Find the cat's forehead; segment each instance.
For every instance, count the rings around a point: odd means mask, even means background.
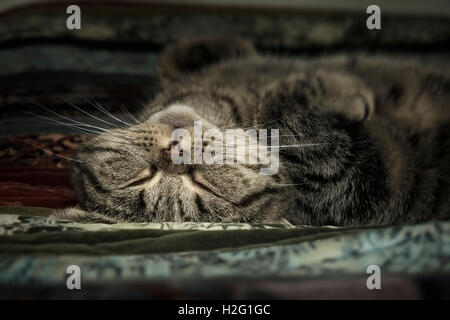
[[[181,104],[175,103],[177,104],[172,104],[168,106],[163,110],[155,113],[148,119],[151,121],[159,122],[164,120],[164,118],[172,116],[173,117],[192,117],[196,113],[195,112],[192,106],[185,104]]]
[[[176,103],[170,105],[165,109],[156,113],[149,117],[148,121],[153,123],[155,122],[169,125],[174,128],[180,128],[193,127],[196,121],[202,121],[202,125],[209,127],[214,127],[211,123],[199,115],[195,110],[193,106],[186,104],[182,104]]]

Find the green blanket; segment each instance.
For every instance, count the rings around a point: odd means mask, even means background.
[[[227,224],[205,223],[137,223],[108,225],[102,224],[82,224],[66,221],[33,216],[26,216],[33,214],[45,216],[49,215],[50,210],[44,208],[0,207],[0,213],[9,215],[0,217],[0,252],[7,254],[59,255],[64,254],[91,255],[122,255],[217,250],[236,248],[240,249],[279,245],[292,244],[359,232],[368,228],[348,228],[320,227],[261,224]]]
[[[350,228],[249,224],[177,223],[150,223],[106,225],[102,224],[82,224],[45,217],[49,213],[48,209],[13,207],[0,207],[0,286],[37,284],[64,284],[67,266],[75,264],[83,270],[83,281],[89,283],[109,281],[135,281],[173,279],[200,279],[281,277],[282,278],[343,275],[365,275],[368,265],[378,265],[385,274],[411,274],[448,273],[450,269],[450,222],[434,222],[407,226]],[[30,216],[31,212],[43,216]]]

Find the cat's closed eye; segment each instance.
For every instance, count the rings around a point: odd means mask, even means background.
[[[136,176],[131,179],[120,186],[118,187],[121,189],[136,187],[146,187],[156,176],[157,172],[155,168],[147,167],[141,172]]]

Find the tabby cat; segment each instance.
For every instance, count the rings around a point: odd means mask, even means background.
[[[450,217],[450,84],[448,71],[428,69],[412,62],[404,62],[378,57],[344,55],[300,60],[259,56],[251,44],[239,38],[211,38],[186,39],[166,49],[160,57],[159,71],[163,88],[153,101],[146,106],[135,125],[114,129],[93,137],[80,147],[72,167],[72,181],[80,202],[79,207],[57,211],[53,216],[84,222],[146,222],[177,221],[280,223],[345,226],[414,223],[431,220],[442,220]],[[260,165],[234,164],[174,164],[169,156],[176,142],[170,139],[174,129],[181,128],[191,130],[195,120],[201,120],[206,128],[252,128],[279,129],[279,171],[272,175],[260,175]]]

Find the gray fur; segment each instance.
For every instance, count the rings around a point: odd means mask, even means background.
[[[450,215],[450,132],[449,79],[448,72],[423,68],[416,64],[362,56],[342,56],[313,59],[305,61],[257,56],[248,42],[238,39],[201,39],[185,41],[166,50],[161,59],[160,71],[165,88],[145,109],[139,118],[140,124],[94,137],[81,147],[72,168],[72,181],[79,197],[81,211],[60,211],[56,216],[87,222],[100,221],[102,216],[105,222],[187,221],[230,222],[279,222],[285,219],[294,224],[323,225],[368,225],[412,223],[436,219],[448,219]],[[279,174],[272,176],[260,176],[258,166],[232,165],[174,165],[164,154],[171,131],[178,126],[191,129],[193,120],[202,119],[215,128],[238,127],[279,128],[281,145],[317,144],[313,146],[282,149]],[[204,189],[196,192],[186,188],[181,176],[193,178],[193,172],[200,176]],[[141,181],[137,177],[147,168],[160,175],[156,183],[150,178]],[[167,108],[175,104],[191,105],[192,111],[171,111]]]

